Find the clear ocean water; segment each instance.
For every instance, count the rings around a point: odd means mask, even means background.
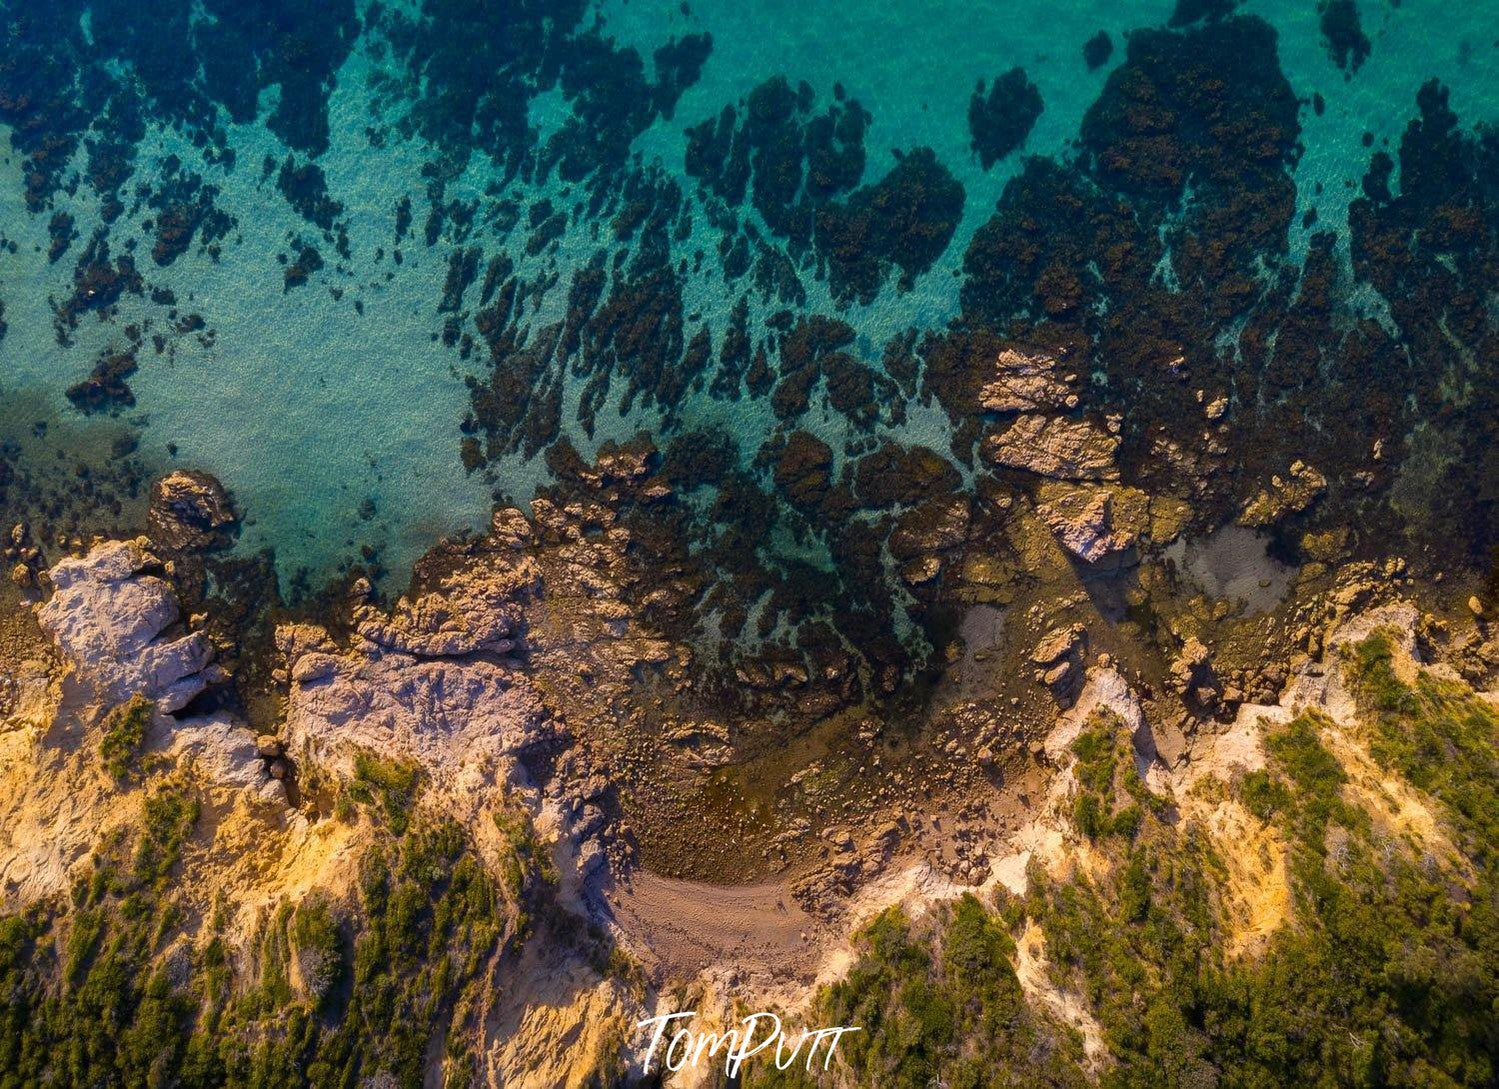
[[[540,458],[511,457],[487,481],[460,462],[457,426],[469,403],[462,377],[480,368],[440,343],[440,299],[450,247],[407,244],[399,266],[391,258],[395,210],[402,196],[420,202],[431,152],[419,138],[394,135],[372,148],[372,77],[389,60],[360,42],[339,71],[330,109],[330,148],[317,159],[348,224],[349,258],[334,257],[304,287],[285,292],[276,256],[305,225],[258,166],[288,151],[261,121],[226,128],[237,165],[204,173],[220,190],[217,205],[238,219],[217,261],[194,250],[149,278],[203,315],[216,335],[206,343],[183,337],[171,358],[144,355],[131,383],[136,403],[115,415],[85,417],[63,396],[148,301],[127,296],[112,323],[85,318],[68,345],[58,343],[53,306],[71,290],[72,261],[48,264],[48,219],[25,208],[20,156],[0,153],[0,235],[15,244],[0,252],[0,290],[8,332],[0,344],[0,440],[23,442],[37,418],[49,418],[82,446],[128,428],[148,464],[207,468],[229,485],[247,518],[240,549],[274,548],[281,574],[329,575],[366,543],[376,545],[388,570],[399,573],[440,535],[485,523],[495,491],[523,500],[549,476]],[[961,254],[1025,155],[1068,156],[1085,111],[1124,52],[1130,29],[1162,25],[1172,12],[1170,0],[1030,3],[990,0],[813,4],[783,0],[605,0],[596,11],[607,34],[648,56],[671,35],[710,31],[713,52],[669,120],[656,121],[633,145],[642,160],[682,176],[686,130],[774,74],[808,83],[825,103],[838,83],[869,110],[867,182],[884,174],[894,151],[929,145],[967,190],[963,219],[941,258],[905,293],[888,284],[874,304],[843,309],[814,293],[808,308],[837,314],[858,329],[860,353],[875,360],[885,339],[904,328],[937,328],[955,315]],[[1302,110],[1304,150],[1295,175],[1300,211],[1317,208],[1319,229],[1346,228],[1347,210],[1374,148],[1392,145],[1413,114],[1418,86],[1436,76],[1451,89],[1451,105],[1465,125],[1499,120],[1499,1],[1360,0],[1359,11],[1373,50],[1358,71],[1346,75],[1329,56],[1313,0],[1251,0],[1238,10],[1265,18],[1278,32],[1281,65],[1297,96],[1324,98],[1325,111]],[[984,171],[970,148],[966,108],[976,83],[1019,65],[1040,91],[1045,109],[1021,150]],[[762,402],[717,402],[701,396],[682,408],[685,417],[754,437],[774,423]],[[687,307],[721,330],[734,299],[711,261],[690,276]],[[581,450],[654,426],[652,411],[638,407],[626,418],[606,409],[593,436],[569,432]],[[583,262],[596,248],[593,223],[573,217],[556,253],[534,261]],[[450,198],[495,192],[495,168],[476,154],[447,192]],[[191,150],[180,132],[152,127],[139,157],[140,168]],[[946,418],[913,405],[902,438],[940,444]],[[532,119],[544,132],[565,122],[569,101],[556,93],[533,102]],[[99,223],[100,209],[86,186],[67,200],[82,239]],[[1080,57],[1084,42],[1101,29],[1115,41],[1111,61],[1090,73]],[[562,205],[582,200],[582,190],[553,181],[540,193],[511,182],[524,204],[546,195]],[[562,311],[564,289],[537,301],[538,317]],[[675,243],[684,259],[708,241],[690,237]],[[113,226],[115,238],[141,230],[139,222]]]

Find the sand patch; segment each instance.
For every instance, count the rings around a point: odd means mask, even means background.
[[[1016,943],[1015,971],[1023,992],[1029,1001],[1043,1008],[1078,1031],[1082,1037],[1084,1053],[1090,1066],[1095,1070],[1101,1068],[1107,1057],[1102,1028],[1089,1010],[1081,997],[1056,985],[1049,977],[1043,930],[1030,920]]]

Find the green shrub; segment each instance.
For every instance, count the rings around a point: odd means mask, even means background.
[[[184,785],[178,782],[168,782],[147,797],[144,806],[144,821],[135,856],[133,874],[135,881],[142,885],[158,887],[164,885],[180,857],[182,847],[199,817],[200,804]]]
[[[349,795],[358,802],[377,805],[391,831],[397,835],[403,834],[408,826],[420,779],[420,771],[415,763],[382,758],[362,752],[355,755],[355,782],[349,787]]]
[[[154,810],[133,839],[100,849],[101,881],[81,881],[78,907],[59,905],[36,916],[0,916],[0,1089],[34,1086],[180,1086],[184,1089],[354,1086],[382,1071],[401,1085],[422,1085],[432,1038],[444,1042],[446,1085],[473,1085],[477,1069],[468,1041],[478,1029],[479,995],[509,932],[501,898],[461,829],[450,823],[413,825],[364,860],[357,901],[343,920],[320,893],[276,908],[258,936],[249,977],[235,972],[221,937],[210,934],[183,966],[188,978],[178,980],[160,959],[166,937],[161,921],[175,914],[174,898],[158,879],[176,855],[194,807],[184,792],[169,785],[153,797]],[[288,985],[291,965],[308,993],[305,1001]],[[344,960],[345,933],[354,936],[352,965]],[[122,879],[113,868],[133,861]]]
[[[291,930],[291,946],[302,984],[316,1002],[325,998],[341,977],[343,969],[342,941],[337,921],[325,896],[316,893],[306,898],[296,909]]]
[[[1071,815],[1074,827],[1090,841],[1107,836],[1117,836],[1130,841],[1139,833],[1147,809],[1159,813],[1165,801],[1149,791],[1137,770],[1131,736],[1118,716],[1103,711],[1094,716],[1072,744],[1071,749],[1076,758],[1073,771],[1078,785]]]
[[[1277,813],[1284,811],[1290,804],[1290,795],[1280,781],[1272,776],[1268,770],[1261,769],[1244,774],[1239,786],[1239,796],[1246,809],[1261,821],[1268,821]]]
[[[139,749],[149,728],[154,708],[153,704],[141,694],[137,694],[124,704],[113,709],[105,719],[100,751],[106,769],[116,780],[122,780],[138,770],[137,760]]]
[[[1471,851],[1487,863],[1499,843],[1499,710],[1459,683],[1422,673],[1412,687],[1399,680],[1393,667],[1394,643],[1389,633],[1379,631],[1345,653],[1345,669],[1369,725],[1370,751],[1377,762],[1443,802]]]

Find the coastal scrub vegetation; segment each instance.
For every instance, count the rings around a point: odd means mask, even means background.
[[[478,1067],[469,1042],[479,1017],[482,988],[501,956],[520,941],[518,900],[529,896],[535,865],[503,883],[491,877],[460,825],[416,811],[413,778],[392,764],[365,764],[369,802],[386,834],[361,857],[354,887],[340,894],[318,891],[276,905],[250,933],[249,956],[231,957],[230,902],[222,902],[198,923],[184,891],[184,856],[203,815],[192,781],[178,774],[151,777],[139,827],[107,835],[69,895],[0,919],[0,1089],[116,1085],[281,1089],[382,1084],[420,1086],[436,1060],[448,1088],[474,1084]]]
[[[143,694],[137,694],[125,703],[115,708],[106,716],[100,746],[100,754],[106,769],[115,780],[123,780],[138,770],[138,754],[150,725],[153,705]]]
[[[1077,1085],[1094,1078],[1105,1088],[1314,1086],[1487,1086],[1499,1079],[1499,889],[1495,869],[1498,712],[1463,685],[1424,673],[1408,683],[1396,675],[1391,637],[1378,634],[1346,651],[1344,672],[1359,702],[1369,752],[1384,773],[1402,778],[1425,796],[1462,857],[1449,860],[1419,838],[1401,836],[1360,796],[1326,737],[1333,723],[1313,710],[1268,731],[1266,768],[1243,776],[1226,791],[1284,841],[1293,910],[1259,951],[1231,957],[1225,906],[1226,865],[1214,844],[1189,821],[1177,821],[1134,779],[1127,741],[1117,723],[1095,719],[1075,742],[1078,829],[1106,863],[1052,876],[1034,863],[1024,898],[999,892],[986,903],[970,895],[918,922],[893,907],[856,936],[858,959],[846,978],[822,991],[813,1023],[862,1026],[842,1040],[838,1055],[853,1083],[892,1087]],[[1078,1032],[1028,990],[1044,989],[1062,1003],[1076,1003],[1092,1020],[1102,1054],[1091,1071]],[[1044,966],[1022,987],[1016,943],[1032,925],[1044,934]],[[762,1063],[750,1071],[755,1085],[809,1085],[816,1078],[797,1067],[782,1073]]]
[[[348,792],[355,802],[377,805],[392,832],[400,834],[405,831],[420,782],[420,771],[415,763],[380,757],[360,751],[355,757],[355,776]]]

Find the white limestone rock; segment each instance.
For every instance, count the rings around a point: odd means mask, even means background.
[[[213,647],[201,632],[174,637],[163,634],[179,619],[179,606],[168,582],[146,571],[157,562],[140,540],[103,542],[83,557],[64,559],[49,571],[54,594],[38,611],[39,622],[105,702],[118,703],[140,693],[165,712],[180,710],[209,684]]]
[[[350,776],[358,751],[416,761],[430,777],[433,785],[454,800],[482,798],[507,776],[513,758],[557,734],[540,698],[524,676],[486,659],[430,659],[395,651],[376,649],[338,654],[309,649],[288,663],[290,686],[282,735],[290,757],[329,765]]]

